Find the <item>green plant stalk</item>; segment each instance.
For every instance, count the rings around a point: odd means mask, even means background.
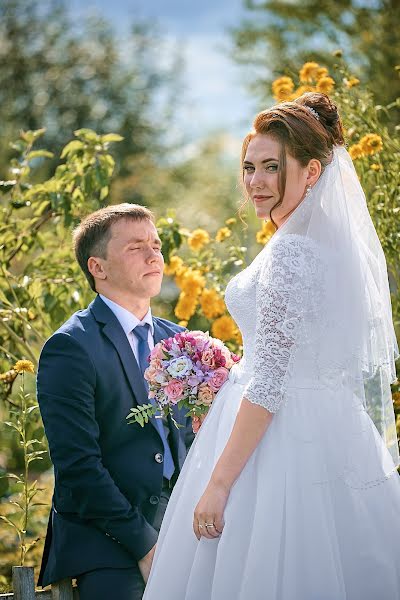
[[[23,494],[24,499],[23,508],[22,522],[21,535],[21,543],[20,566],[24,566],[26,553],[26,534],[28,523],[29,499],[28,479],[29,469],[29,465],[27,453],[26,436],[27,438],[26,429],[27,422],[26,417],[27,407],[24,382],[24,373],[22,373],[21,398],[22,425],[21,430],[21,440],[23,445],[24,457],[24,476],[23,487],[24,485]]]
[[[35,355],[31,349],[28,343],[15,333],[4,321],[2,322],[0,321],[1,325],[6,329],[10,336],[11,337],[23,348],[28,356],[35,366],[37,365],[37,359]]]

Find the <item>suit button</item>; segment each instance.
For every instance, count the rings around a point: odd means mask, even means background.
[[[160,453],[156,453],[154,458],[157,463],[163,463],[164,458],[162,454]]]
[[[151,496],[149,500],[152,505],[155,505],[159,503],[159,497],[154,495],[152,496]]]

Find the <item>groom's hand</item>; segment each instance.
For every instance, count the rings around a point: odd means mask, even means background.
[[[149,576],[156,547],[156,545],[154,545],[152,549],[140,560],[138,561],[138,565],[142,576],[145,583],[147,583]]]

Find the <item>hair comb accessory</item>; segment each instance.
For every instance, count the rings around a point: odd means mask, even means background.
[[[313,108],[309,106],[305,105],[304,105],[307,110],[319,121],[320,119],[320,117],[317,111]]]

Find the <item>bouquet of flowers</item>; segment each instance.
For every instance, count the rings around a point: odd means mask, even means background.
[[[213,338],[207,333],[200,331],[184,331],[177,334],[156,344],[149,357],[149,366],[146,370],[144,375],[149,387],[149,398],[152,403],[132,408],[128,418],[133,422],[138,422],[142,427],[153,415],[166,416],[170,415],[176,426],[179,426],[173,418],[172,407],[177,405],[188,410],[187,415],[192,417],[194,431],[198,429],[216,394],[228,378],[230,368],[239,361],[239,357],[232,353],[219,339]]]

